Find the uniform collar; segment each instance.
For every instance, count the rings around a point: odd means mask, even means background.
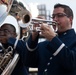
[[[70,29],[64,32],[59,33],[57,32],[58,37],[59,36],[68,34],[72,35],[70,34],[74,35],[75,33],[74,29]]]

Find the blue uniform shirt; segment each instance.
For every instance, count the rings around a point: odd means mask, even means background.
[[[37,38],[34,42],[33,40],[32,42],[31,35],[28,41],[27,42],[26,49],[27,49],[26,56],[27,65],[33,67],[38,67],[38,75],[76,75],[76,35],[74,30],[73,29],[69,29],[71,30],[68,30],[65,32],[61,34],[57,34],[59,35],[55,37],[51,40],[53,41],[49,41],[47,40],[43,42],[38,43],[40,44],[36,43],[38,42],[38,40]],[[37,49],[33,51],[29,51],[28,49],[29,46],[30,50],[31,49],[35,49],[37,46]],[[27,47],[27,44],[28,46],[28,47]]]

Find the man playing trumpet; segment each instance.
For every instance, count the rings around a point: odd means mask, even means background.
[[[56,35],[56,34],[51,27],[46,24],[42,23],[40,29],[42,37],[43,36],[47,39],[46,41],[38,43],[39,33],[39,32],[35,31],[37,32],[32,32],[32,33],[27,42],[26,43],[27,54],[25,55],[27,55],[26,58],[27,65],[33,67],[37,67],[38,69],[38,75],[76,75],[76,35],[74,29],[72,29],[73,16],[73,12],[71,8],[69,6],[62,4],[56,4],[54,7],[53,13],[52,16],[53,21],[56,21],[58,23],[57,28],[58,28],[57,33],[59,35]]]

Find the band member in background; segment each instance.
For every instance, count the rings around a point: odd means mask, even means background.
[[[10,45],[13,49],[16,41],[17,41],[16,36],[17,38],[16,29],[13,25],[8,23],[4,23],[1,27],[0,32],[0,44],[1,42],[4,48],[4,50],[7,50]],[[25,62],[24,62],[26,54],[25,56],[25,45],[24,45],[22,40],[21,40],[19,41],[18,41],[16,46],[15,47],[14,52],[13,50],[13,55],[16,51],[19,55],[19,60],[13,71],[11,75],[28,75],[28,69],[29,68],[25,67]],[[1,52],[0,50],[0,53],[5,53],[3,51]],[[1,67],[0,65],[0,69],[1,71]],[[4,64],[6,62],[5,60]],[[7,59],[9,59],[8,57]],[[1,56],[0,55],[0,57],[1,57]],[[1,63],[1,62],[0,61],[0,63]],[[2,62],[2,64],[3,64],[3,63]]]
[[[40,30],[41,28],[41,35],[45,37],[48,40],[38,43],[39,32],[35,31],[37,32],[32,32],[32,33],[26,43],[26,51],[27,49],[26,55],[26,59],[27,65],[33,67],[37,67],[38,69],[38,75],[76,75],[76,35],[74,29],[72,29],[73,16],[73,12],[71,8],[68,6],[64,4],[59,4],[59,3],[55,5],[54,8],[52,16],[54,22],[55,20],[58,24],[57,25],[58,30],[57,31],[57,36],[56,34],[50,26],[44,23],[42,23]]]

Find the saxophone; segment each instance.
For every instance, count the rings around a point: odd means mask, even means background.
[[[13,48],[10,46],[6,49],[5,50],[1,44],[2,49],[0,49],[0,75],[11,75],[11,74],[17,63],[19,59],[19,54],[17,53],[14,54],[13,52]]]

